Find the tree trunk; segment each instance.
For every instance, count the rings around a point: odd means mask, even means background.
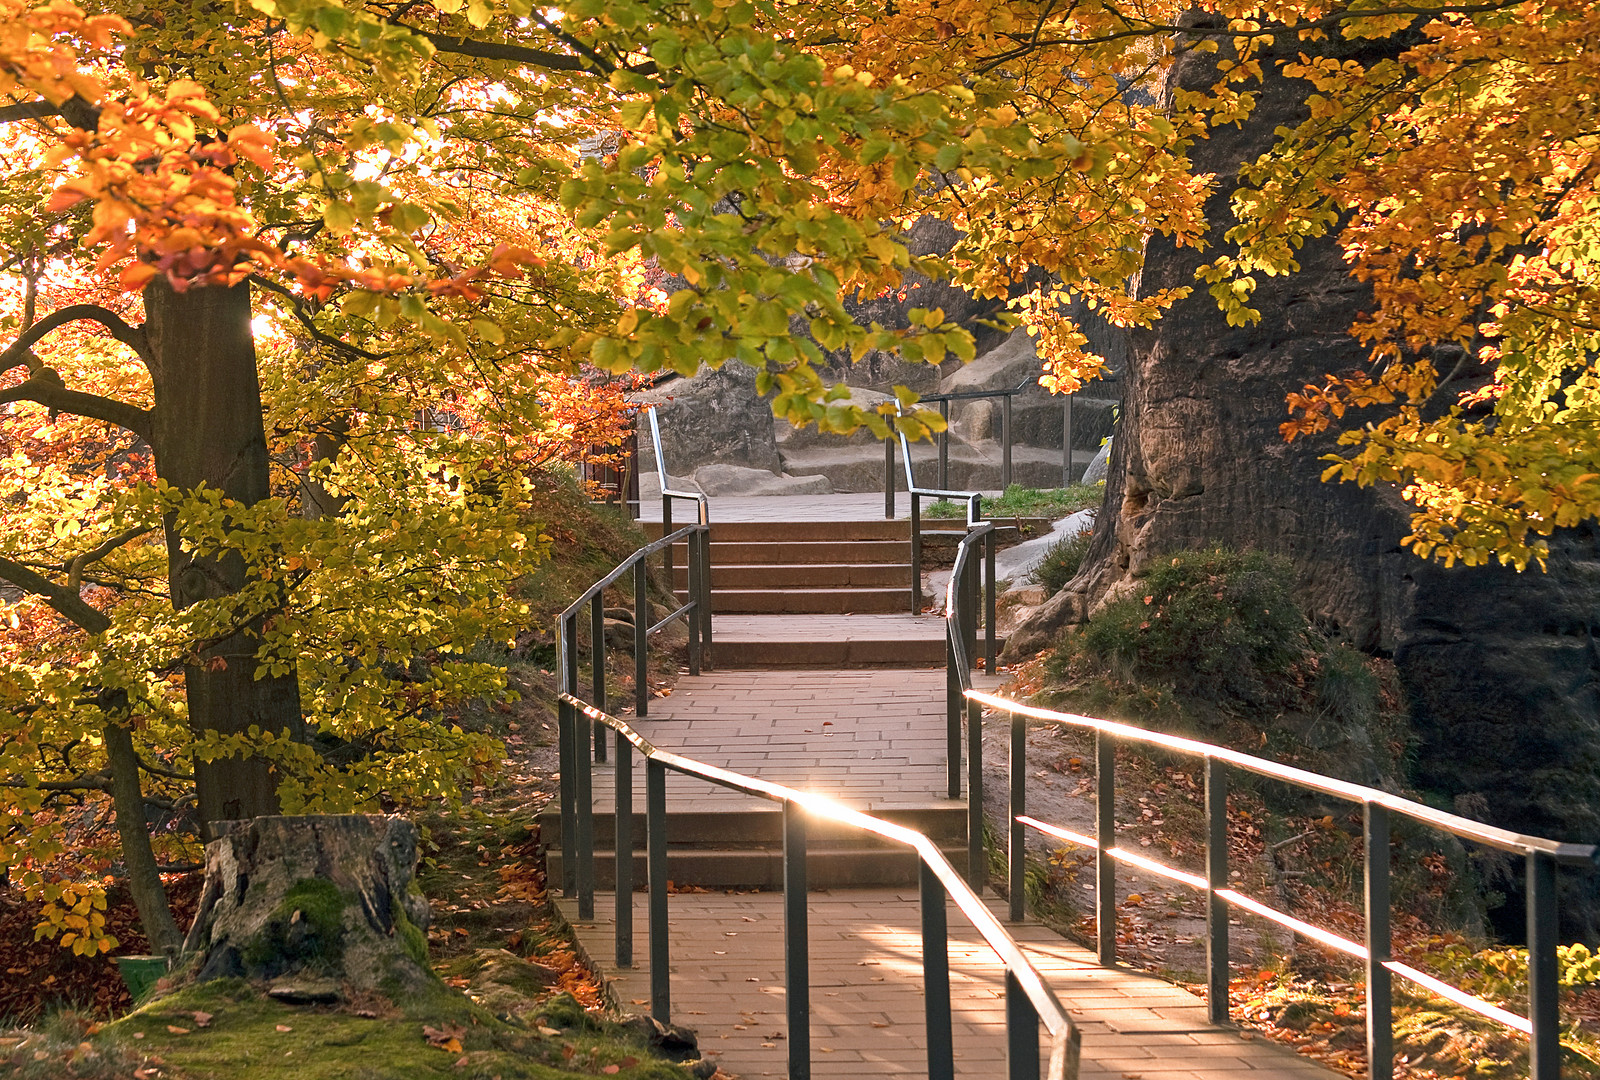
[[[107,724],[103,732],[112,774],[111,788],[130,893],[137,909],[152,953],[175,955],[182,945],[183,935],[172,916],[166,892],[161,881],[150,840],[139,776],[139,764],[130,729],[114,722]]]
[[[246,506],[260,502],[270,494],[269,464],[254,347],[248,286],[194,288],[178,294],[159,276],[143,292],[156,402],[152,443],[158,476],[183,492],[204,486]],[[184,668],[190,723],[196,733],[242,734],[251,728],[303,738],[297,677],[293,674],[259,677],[256,656],[265,615],[244,620],[235,632],[204,649]],[[267,761],[250,755],[194,762],[200,818],[203,824],[277,813],[276,780]],[[171,598],[176,609],[237,593],[246,584],[246,565],[240,557],[197,558],[184,549],[170,515],[166,527]]]
[[[268,993],[291,1000],[328,1000],[355,990],[377,991],[399,1000],[439,985],[427,962],[428,903],[414,884],[418,836],[416,827],[403,818],[356,815],[308,815],[222,823],[206,850],[206,880],[196,916],[185,943],[185,952],[193,956],[196,979],[243,977],[268,983]]]

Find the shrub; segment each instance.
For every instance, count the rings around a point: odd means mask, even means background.
[[[1078,572],[1086,555],[1092,533],[1088,528],[1057,540],[1045,552],[1041,562],[1032,572],[1030,581],[1044,588],[1047,597],[1059,592]]]
[[[1115,678],[1138,685],[1166,685],[1183,697],[1209,700],[1224,708],[1230,704],[1260,705],[1280,697],[1297,665],[1305,661],[1311,649],[1309,624],[1291,597],[1292,572],[1286,560],[1263,553],[1214,549],[1180,554],[1152,570],[1131,597],[1110,604],[1075,636],[1074,651],[1103,663]]]

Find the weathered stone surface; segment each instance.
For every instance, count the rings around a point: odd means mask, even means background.
[[[1108,475],[1112,440],[1109,436],[1085,470],[1080,482],[1086,485],[1099,483],[1106,480]]]
[[[736,461],[747,467],[780,471],[771,406],[755,390],[756,369],[732,360],[719,369],[702,368],[693,378],[673,380],[639,396],[642,401],[656,403],[667,469],[671,474],[689,473],[705,464]]]
[[[783,451],[784,471],[795,476],[826,476],[835,492],[866,492],[883,490],[884,454],[880,443],[870,446],[790,451]],[[991,491],[999,489],[1003,454],[998,443],[988,442],[973,446],[953,444],[949,454],[949,483],[953,489]],[[1013,482],[1035,487],[1053,487],[1059,484],[1061,469],[1059,450],[1017,446],[1013,448]],[[937,451],[924,442],[913,446],[914,473],[920,487],[936,486],[938,474]],[[896,490],[905,491],[904,468],[896,448]]]
[[[1061,625],[1082,619],[1132,587],[1132,578],[1172,551],[1215,544],[1280,552],[1297,567],[1300,599],[1320,627],[1368,651],[1393,654],[1421,738],[1414,780],[1501,826],[1571,841],[1600,841],[1600,537],[1591,525],[1556,535],[1548,573],[1426,564],[1399,545],[1408,530],[1406,506],[1394,491],[1325,484],[1318,478],[1334,435],[1286,444],[1279,435],[1286,391],[1362,362],[1365,352],[1347,332],[1359,312],[1370,309],[1369,293],[1350,277],[1334,242],[1309,241],[1298,253],[1300,274],[1261,280],[1251,302],[1263,313],[1257,326],[1229,327],[1203,288],[1181,302],[1153,329],[1135,333],[1123,417],[1112,451],[1107,496],[1082,573],[1010,638],[1008,656],[1015,658],[1046,643]],[[1297,123],[1305,85],[1269,79],[1245,125],[1217,130],[1193,149],[1194,168],[1219,175],[1218,193],[1208,206],[1216,231],[1212,250],[1179,249],[1159,236],[1152,241],[1144,289],[1193,284],[1196,265],[1220,251],[1237,164],[1267,150],[1277,125]],[[1564,932],[1592,940],[1600,929],[1596,883],[1586,879],[1563,909]],[[1180,85],[1196,87],[1210,81],[1214,59],[1193,52],[1179,61],[1173,73]],[[1514,901],[1496,916],[1512,927],[1521,916]],[[1371,43],[1335,43],[1324,48],[1372,51]]]
[[[797,428],[783,420],[775,420],[775,435],[780,454],[818,448],[832,448],[878,446],[881,454],[881,441],[865,426],[848,435],[821,432],[813,425]],[[852,385],[849,389],[848,403],[867,411],[875,411],[879,405],[893,399],[890,394]]]
[[[357,815],[270,816],[215,825],[219,835],[206,846],[206,878],[196,917],[184,945],[197,979],[239,976],[267,982],[285,994],[327,995],[331,986],[381,992],[391,997],[438,983],[427,963],[428,903],[414,884],[418,835],[414,825],[400,817]]]
[[[719,463],[702,466],[695,471],[694,480],[699,489],[709,496],[762,496],[828,494],[833,490],[827,478],[819,475],[804,477],[780,475],[766,470],[749,468],[737,465]]]

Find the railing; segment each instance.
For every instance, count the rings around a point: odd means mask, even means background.
[[[1002,420],[1000,441],[1002,448],[1001,490],[1010,485],[1012,476],[1012,414],[1013,410],[1012,399],[1035,380],[1025,379],[1014,388],[983,391],[967,391],[927,395],[918,399],[923,403],[937,403],[941,416],[946,422],[946,429],[937,436],[938,465],[937,482],[940,487],[948,487],[948,461],[950,401],[998,398],[1002,399]]]
[[[907,437],[901,432],[896,439],[885,440],[885,519],[893,519],[896,513],[896,496],[894,478],[894,452],[896,440],[900,446],[910,504],[911,578],[911,614],[920,614],[922,601],[921,583],[922,551],[921,502],[923,498],[962,500],[967,505],[966,530],[971,531],[981,520],[981,493],[918,487],[915,482],[913,462]]]
[[[582,596],[561,617],[558,708],[563,832],[572,838],[572,859],[564,860],[563,893],[577,897],[579,919],[593,919],[595,883],[592,760],[605,760],[606,728],[617,733],[614,774],[615,958],[618,967],[633,967],[633,875],[633,756],[636,749],[645,760],[647,902],[651,1015],[663,1023],[671,1023],[670,934],[668,902],[666,774],[674,771],[783,805],[784,956],[789,1080],[810,1080],[811,1068],[806,852],[808,818],[840,823],[911,848],[919,856],[919,894],[929,1080],[954,1080],[954,1058],[946,901],[952,900],[1004,965],[1009,1080],[1036,1080],[1040,1076],[1039,1025],[1049,1033],[1048,1080],[1076,1080],[1081,1036],[1057,997],[1003,926],[927,835],[849,808],[829,798],[727,770],[654,747],[624,721],[605,712],[603,590],[633,568],[636,594],[635,659],[645,654],[645,561],[649,554],[680,538],[705,548],[708,527],[694,524],[641,549]],[[577,697],[577,618],[586,603],[594,604],[594,702]],[[691,557],[690,602],[653,628],[683,614],[706,597],[694,585],[697,560]],[[971,655],[965,643],[953,643],[957,656]],[[694,625],[691,619],[691,671],[694,667]],[[643,688],[638,699],[641,716],[648,693]],[[981,856],[981,818],[975,831]],[[986,523],[981,534],[992,536],[994,525]],[[959,730],[954,748],[959,763]]]
[[[1366,963],[1367,1045],[1371,1080],[1389,1080],[1393,1075],[1392,979],[1393,975],[1530,1037],[1530,1075],[1537,1080],[1556,1080],[1560,1075],[1556,866],[1594,867],[1598,859],[1595,845],[1562,843],[1486,825],[1385,792],[1247,755],[1223,747],[1104,720],[1030,706],[971,688],[966,648],[976,611],[976,594],[957,585],[959,574],[951,582],[947,603],[951,663],[949,681],[964,696],[968,715],[969,805],[982,805],[982,707],[1010,714],[1010,769],[1007,849],[1010,921],[1025,917],[1024,860],[1026,831],[1030,829],[1096,852],[1095,906],[1098,960],[1108,967],[1116,964],[1114,863],[1120,862],[1200,890],[1206,897],[1208,1008],[1213,1023],[1229,1022],[1229,908],[1243,909]],[[1525,857],[1527,866],[1527,928],[1529,959],[1529,1015],[1524,1018],[1394,959],[1391,952],[1389,814],[1396,813],[1472,842]],[[1366,941],[1355,942],[1263,904],[1230,887],[1227,845],[1227,769],[1237,769],[1355,802],[1363,807]],[[1115,753],[1118,744],[1143,744],[1202,759],[1207,837],[1204,875],[1189,873],[1116,846]],[[1028,717],[1096,732],[1096,835],[1082,835],[1027,816],[1025,730]],[[983,535],[976,531],[963,542],[956,566],[973,551]],[[981,851],[972,852],[973,867],[981,864]]]
[[[662,535],[672,532],[673,517],[672,508],[674,500],[692,501],[696,504],[698,525],[709,526],[709,502],[702,492],[690,492],[671,489],[665,464],[658,416],[654,405],[641,405],[641,413],[647,417],[662,502]],[[665,549],[664,560],[665,574],[670,585],[674,580],[673,553],[670,546]],[[708,644],[711,636],[711,610],[708,602],[703,609],[703,637]],[[709,593],[709,547],[702,552],[706,560],[701,572],[707,582]]]

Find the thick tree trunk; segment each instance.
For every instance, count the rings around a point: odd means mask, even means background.
[[[357,990],[379,991],[399,1000],[438,984],[426,956],[427,901],[414,884],[418,833],[404,818],[355,815],[309,815],[222,823],[206,850],[206,879],[197,914],[184,945],[198,979],[240,976],[269,983],[269,992],[293,1000],[322,1000]]]
[[[253,338],[249,286],[196,288],[178,294],[159,276],[145,290],[146,330],[154,360],[152,367],[156,402],[153,442],[158,477],[187,492],[204,486],[248,506],[269,497],[269,466]],[[195,731],[240,734],[251,728],[302,737],[298,681],[294,674],[258,677],[257,655],[264,615],[243,620],[237,630],[203,650],[185,669],[190,722]],[[203,824],[277,813],[276,781],[267,762],[254,756],[194,762],[199,809]],[[179,611],[199,601],[236,594],[246,583],[246,566],[240,557],[198,558],[184,548],[169,517],[167,531],[171,600]]]

